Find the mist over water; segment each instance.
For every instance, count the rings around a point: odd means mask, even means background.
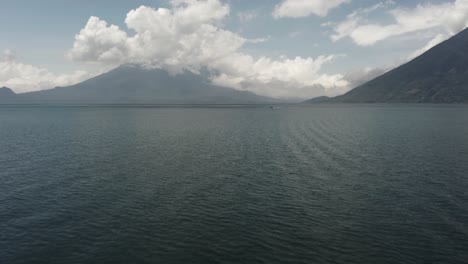
[[[0,263],[460,263],[465,263],[468,257],[468,108],[464,106],[341,106],[286,107],[274,109],[259,107],[0,107]]]

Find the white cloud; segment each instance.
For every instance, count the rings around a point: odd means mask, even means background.
[[[438,34],[427,43],[426,45],[410,54],[407,59],[410,60],[411,60],[419,56],[433,47],[446,40],[450,37],[450,34]]]
[[[246,39],[247,44],[248,43],[252,43],[254,44],[266,42],[270,40],[271,38],[271,36],[267,36],[267,37],[256,38],[252,39]]]
[[[299,17],[304,17],[312,15],[315,15],[323,17],[327,15],[330,10],[335,8],[341,5],[341,4],[350,2],[350,0],[283,0],[283,2],[277,5],[272,13],[275,18],[292,17],[296,18]]]
[[[449,38],[449,34],[438,34],[429,41],[426,45],[419,49],[418,49],[407,56],[399,58],[395,58],[395,60],[390,64],[378,67],[367,67],[359,69],[352,70],[344,74],[344,79],[348,81],[350,88],[354,88],[367,82],[383,74],[404,64],[410,61],[419,56],[430,49],[436,45]]]
[[[130,37],[116,26],[110,25],[96,17],[91,17],[85,27],[76,37],[72,50],[68,54],[71,59],[76,60],[108,63],[112,64],[133,63],[155,67],[180,69],[184,67],[196,69],[203,65],[232,53],[241,47],[247,40],[232,32],[220,29],[216,25],[229,13],[229,7],[221,4],[218,0],[196,1],[172,1],[173,9],[167,9],[163,8],[155,9],[143,6],[129,12],[125,20],[126,25],[136,33]]]
[[[297,57],[293,59],[284,58],[280,60],[274,60],[264,57],[255,60],[251,55],[240,54],[233,54],[233,56],[217,62],[216,68],[223,72],[213,79],[214,83],[221,85],[228,86],[243,90],[249,90],[259,94],[267,95],[280,98],[289,98],[312,97],[320,93],[328,92],[336,94],[343,92],[348,88],[349,84],[340,74],[327,75],[318,73],[323,65],[335,59],[338,56],[319,56],[317,59]]]
[[[10,88],[17,93],[20,93],[39,90],[48,89],[58,86],[64,86],[74,84],[93,76],[85,71],[76,71],[71,74],[56,74],[49,72],[46,68],[38,67],[28,64],[18,62],[14,54],[9,50],[5,50],[0,56],[0,87],[5,86]]]
[[[249,22],[253,20],[257,17],[258,17],[258,12],[254,10],[247,10],[249,11],[244,11],[240,12],[237,14],[238,18],[241,23],[245,23]]]
[[[349,86],[350,88],[354,88],[367,82],[381,75],[390,70],[396,66],[400,65],[398,64],[394,65],[392,65],[385,67],[367,67],[360,69],[350,71],[345,74],[345,79],[349,82]]]
[[[293,32],[289,33],[289,37],[292,38],[296,38],[302,35],[304,33],[301,31],[291,31]]]
[[[96,17],[91,17],[86,25],[76,37],[73,47],[68,54],[71,59],[80,61],[97,62],[113,65],[128,63],[142,65],[152,68],[161,68],[177,73],[184,69],[197,72],[202,68],[208,68],[214,75],[213,82],[235,88],[253,91],[259,94],[278,97],[299,97],[314,93],[318,90],[328,91],[342,89],[348,85],[341,74],[322,74],[321,69],[323,64],[328,63],[337,57],[333,55],[319,57],[315,59],[298,57],[293,59],[287,58],[276,59],[265,57],[256,58],[240,51],[244,44],[262,42],[269,39],[262,38],[254,39],[246,39],[238,34],[221,28],[222,21],[229,13],[229,7],[218,0],[172,0],[170,9],[164,8],[155,9],[150,7],[142,6],[128,13],[125,22],[132,33],[128,34],[114,25],[109,25],[104,21]]]
[[[120,58],[127,56],[129,48],[127,41],[127,34],[114,25],[108,27],[106,22],[101,20],[98,18],[93,16],[88,21],[85,27],[75,39],[73,50],[69,55],[71,59],[78,58],[83,61],[92,61],[97,60],[112,63],[119,63]]]
[[[361,8],[355,11],[349,15],[350,17],[360,15],[368,14],[380,9],[388,7],[397,4],[392,0],[385,0],[385,1],[377,3],[372,6],[364,8]]]
[[[394,23],[386,24],[371,23],[365,20],[360,13],[353,13],[344,21],[334,27],[335,32],[331,37],[334,42],[346,37],[350,38],[357,44],[361,46],[369,46],[386,39],[392,37],[424,30],[437,29],[441,29],[450,35],[454,35],[463,29],[468,26],[468,0],[457,0],[453,2],[437,4],[420,4],[411,9],[403,8],[397,8],[388,12],[394,20]]]

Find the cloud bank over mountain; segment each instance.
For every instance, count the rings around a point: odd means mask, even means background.
[[[110,64],[139,64],[151,68],[161,68],[177,74],[185,69],[198,73],[204,67],[213,74],[213,83],[244,90],[249,90],[259,94],[277,97],[289,97],[314,96],[318,86],[321,92],[331,90],[344,91],[349,85],[341,74],[321,74],[321,66],[338,58],[338,55],[321,55],[316,58],[308,57],[281,58],[255,57],[240,50],[245,43],[258,41],[248,39],[236,33],[222,28],[222,22],[230,13],[230,7],[217,0],[198,1],[192,0],[173,0],[170,8],[154,8],[142,6],[129,12],[124,20],[131,34],[97,17],[91,17],[85,26],[76,37],[73,47],[67,54],[72,60]]]
[[[14,88],[14,91],[18,93],[41,90],[51,88],[58,86],[64,86],[77,83],[98,74],[91,74],[85,71],[76,71],[70,74],[54,74],[44,68],[19,62],[13,52],[9,50],[4,50],[0,56],[0,86],[4,86]]]

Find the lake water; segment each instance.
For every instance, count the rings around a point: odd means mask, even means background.
[[[39,107],[0,106],[0,263],[10,264],[25,263],[277,263],[468,263],[468,106],[352,106],[270,107]]]

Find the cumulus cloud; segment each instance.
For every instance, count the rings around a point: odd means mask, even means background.
[[[124,22],[131,33],[127,33],[115,25],[111,25],[97,17],[91,17],[85,26],[75,38],[74,45],[67,55],[73,60],[103,63],[113,65],[129,63],[142,65],[151,68],[159,68],[178,73],[185,69],[196,73],[205,68],[211,71],[213,82],[238,89],[254,91],[259,94],[278,97],[301,97],[319,90],[329,91],[346,88],[348,84],[341,74],[321,74],[321,66],[337,58],[335,55],[321,56],[317,58],[302,57],[277,59],[265,57],[257,58],[240,51],[245,43],[258,43],[268,39],[263,38],[247,39],[235,33],[222,28],[222,21],[229,13],[229,6],[217,0],[172,0],[170,8],[154,8],[142,6],[129,12]]]
[[[340,23],[334,27],[334,33],[331,37],[334,42],[346,37],[351,38],[357,45],[364,46],[369,46],[386,39],[392,37],[424,30],[436,29],[440,29],[450,36],[455,34],[468,26],[468,0],[458,0],[449,3],[431,4],[420,4],[413,8],[396,8],[388,11],[395,22],[388,24],[373,23],[366,21],[360,13],[353,13],[348,16],[346,20]],[[437,39],[442,39],[442,36]]]
[[[315,15],[323,17],[327,15],[330,10],[335,8],[345,3],[351,2],[349,0],[285,0],[276,6],[272,14],[275,18],[292,17],[294,18],[310,16],[311,15]]]
[[[28,64],[18,62],[14,53],[9,50],[5,50],[0,56],[0,87],[5,86],[10,88],[17,93],[20,93],[34,91],[48,89],[58,86],[64,86],[74,84],[93,76],[85,71],[76,71],[70,74],[56,74],[49,72],[46,68],[38,67]]]
[[[125,20],[126,25],[136,33],[132,37],[114,25],[109,25],[104,21],[96,17],[91,17],[85,26],[76,37],[72,50],[68,53],[69,57],[74,60],[109,63],[114,64],[131,63],[168,68],[182,68],[178,66],[198,68],[200,65],[224,56],[240,48],[247,40],[229,31],[223,30],[216,26],[229,12],[229,6],[221,4],[218,0],[197,1],[193,0],[174,0],[172,9],[161,8],[157,9],[143,6],[129,12]]]
[[[317,59],[297,57],[293,59],[283,58],[280,60],[273,60],[267,57],[263,57],[256,59],[249,55],[243,54],[233,54],[233,57],[227,58],[218,62],[217,67],[222,73],[213,79],[214,83],[243,90],[249,90],[258,94],[262,94],[281,98],[308,97],[315,96],[319,93],[328,93],[337,94],[346,90],[349,84],[341,74],[320,74],[319,71],[323,65],[337,58],[337,56],[319,56]]]

